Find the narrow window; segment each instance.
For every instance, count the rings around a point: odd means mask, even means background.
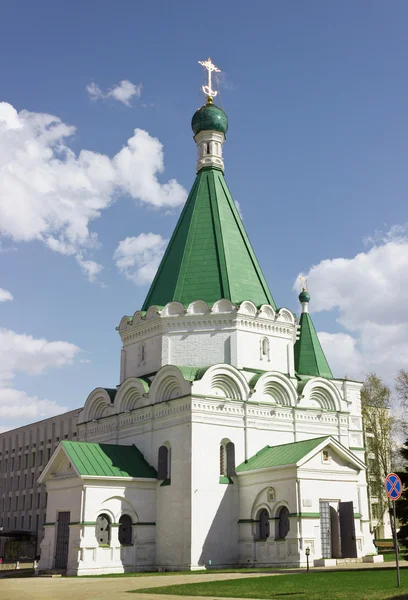
[[[144,343],[142,343],[140,347],[140,362],[143,363],[145,362],[146,356],[146,348]]]
[[[111,524],[109,516],[105,514],[97,516],[96,523],[96,535],[99,545],[110,545],[110,536]]]
[[[120,517],[119,522],[119,543],[122,545],[128,545],[132,544],[132,524],[131,517],[125,514]]]
[[[269,536],[270,533],[269,528],[269,514],[267,510],[266,509],[262,509],[259,514],[259,539],[262,540],[266,540]]]
[[[159,448],[158,455],[158,480],[165,480],[169,479],[169,449],[164,445]]]
[[[232,442],[228,442],[226,446],[227,468],[227,473],[226,473],[228,477],[231,477],[235,475],[235,447],[233,443]]]
[[[279,539],[284,539],[286,538],[290,528],[289,519],[289,511],[287,507],[282,507],[279,512],[278,517],[278,531],[277,531]]]
[[[225,464],[225,448],[224,444],[221,444],[220,447],[220,476],[225,476],[226,471]]]

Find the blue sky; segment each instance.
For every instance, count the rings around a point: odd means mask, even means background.
[[[408,358],[408,320],[402,315],[407,297],[406,165],[408,145],[407,120],[408,3],[359,0],[355,2],[300,1],[196,3],[181,0],[177,2],[87,1],[25,3],[17,0],[1,7],[0,50],[3,59],[0,83],[0,100],[10,105],[0,118],[0,285],[14,299],[0,302],[0,357],[4,356],[0,375],[0,429],[45,416],[58,407],[80,407],[93,387],[117,385],[119,376],[120,339],[115,328],[124,314],[132,314],[143,302],[149,284],[138,285],[119,269],[113,256],[120,242],[149,232],[168,240],[179,214],[184,192],[190,189],[195,175],[196,150],[190,127],[191,115],[203,102],[201,61],[210,55],[223,72],[218,100],[229,116],[229,130],[224,150],[226,177],[235,200],[240,203],[246,227],[277,304],[299,311],[294,284],[300,271],[308,275],[314,319],[335,374],[359,377],[374,369],[390,380]],[[148,133],[137,142],[149,145],[153,158],[144,168],[152,175],[139,199],[140,173],[121,171],[121,184],[100,184],[92,174],[100,203],[99,216],[86,221],[91,235],[76,239],[71,229],[68,248],[54,250],[56,242],[68,244],[65,225],[57,226],[63,204],[38,193],[39,189],[69,190],[69,178],[82,176],[78,153],[88,150],[96,163],[103,154],[110,165],[138,128]],[[58,117],[66,130],[53,147],[40,136],[42,113]],[[135,91],[126,104],[113,93],[122,80],[132,82]],[[100,265],[92,283],[80,264],[81,259]],[[45,154],[27,158],[26,151],[32,137]],[[23,196],[8,175],[17,171],[25,178]],[[158,172],[160,146],[151,139],[157,137],[164,149],[164,172]],[[166,182],[174,179],[178,182],[166,200]],[[55,163],[59,160],[71,166],[61,175]],[[86,88],[92,84],[97,86],[93,99]],[[78,211],[82,211],[81,196],[76,190]],[[79,227],[71,206],[70,222]],[[37,228],[36,217],[41,213],[43,224]],[[37,188],[36,199],[31,194],[33,180]]]

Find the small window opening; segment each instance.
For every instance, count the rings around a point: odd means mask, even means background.
[[[132,544],[132,521],[130,515],[125,514],[120,517],[119,522],[119,530],[118,537],[120,545],[128,545]]]
[[[269,514],[267,510],[266,509],[262,509],[259,514],[259,534],[258,539],[261,540],[265,540],[269,537],[270,533],[269,522]]]
[[[227,477],[231,477],[236,474],[235,469],[235,447],[234,443],[230,442],[225,442],[220,445],[220,476]]]
[[[162,444],[158,451],[158,480],[164,480],[169,481],[170,479],[171,455],[170,448]]]
[[[96,523],[96,535],[99,545],[110,545],[111,522],[109,516],[105,514],[97,516]]]
[[[280,510],[278,514],[277,529],[277,537],[280,539],[285,539],[289,533],[290,527],[289,516],[289,512],[288,508],[284,506]]]

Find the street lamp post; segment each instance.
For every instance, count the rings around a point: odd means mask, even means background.
[[[309,572],[309,561],[310,551],[310,547],[307,547],[305,551],[306,558],[307,562],[307,572]]]

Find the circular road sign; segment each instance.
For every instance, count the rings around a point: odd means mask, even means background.
[[[391,500],[397,500],[400,498],[402,491],[402,483],[400,478],[395,473],[391,473],[386,476],[385,482],[385,486],[386,492],[388,496]]]

